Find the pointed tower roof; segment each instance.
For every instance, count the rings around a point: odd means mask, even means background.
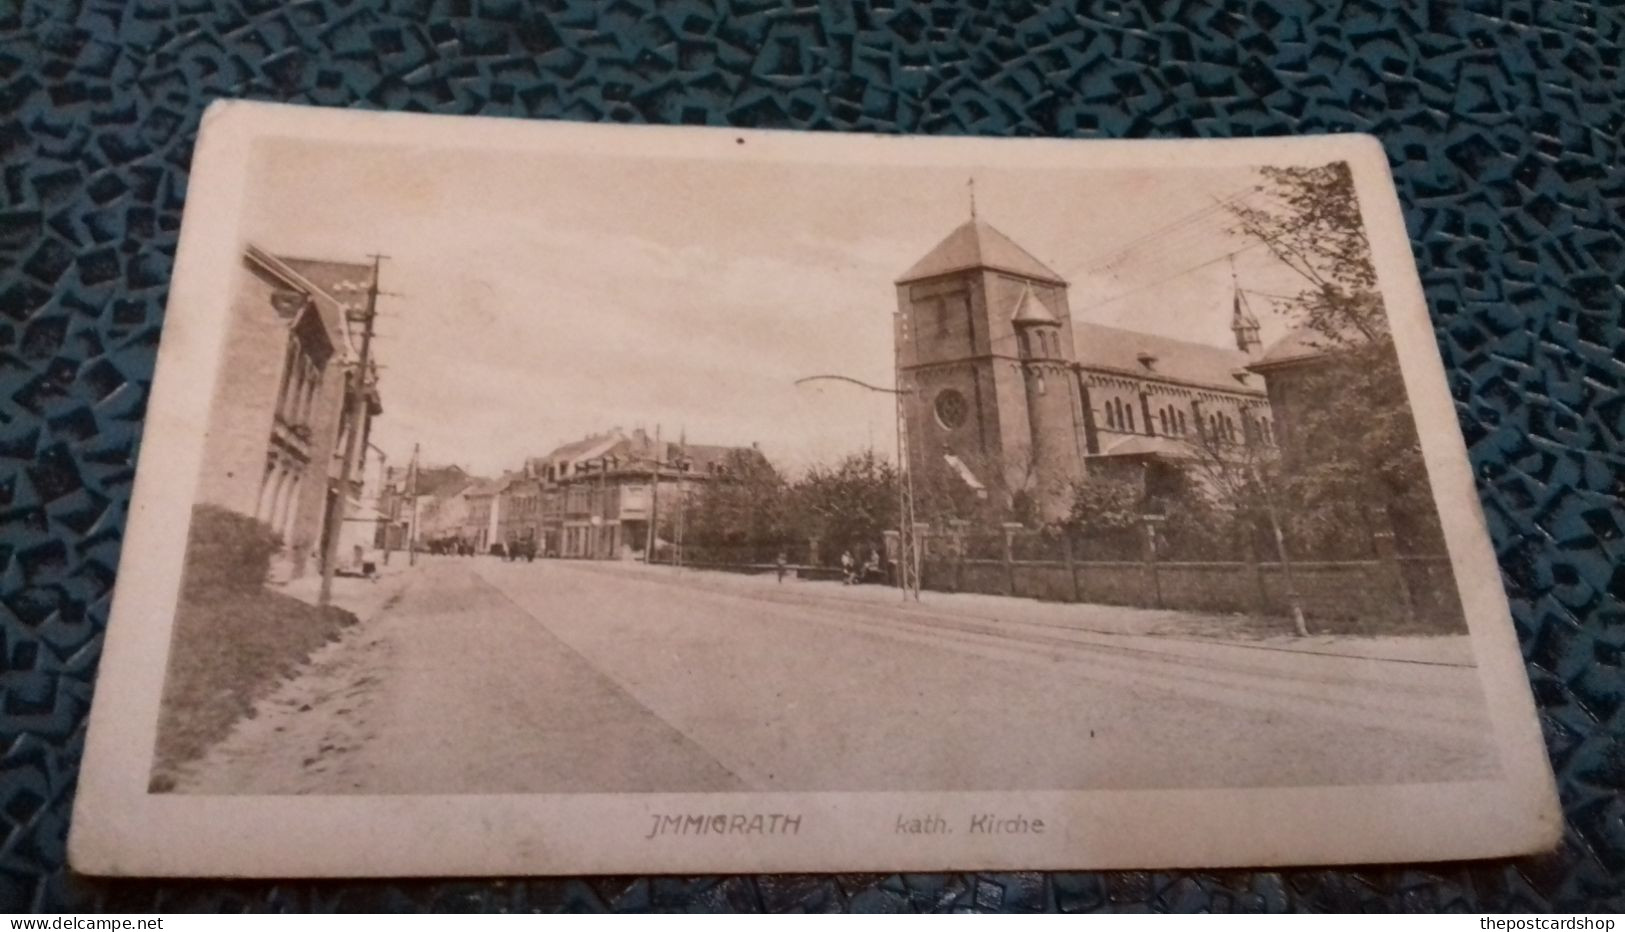
[[[1012,315],[1012,322],[1020,324],[1045,324],[1058,325],[1059,321],[1050,310],[1034,292],[1030,285],[1027,285]]]
[[[1249,328],[1258,328],[1260,324],[1245,298],[1241,289],[1237,288],[1234,295],[1233,304],[1233,312],[1231,325],[1232,329]]]
[[[897,280],[899,284],[975,268],[991,268],[1034,280],[1063,285],[1064,279],[1002,233],[984,221],[972,219],[953,231]]]

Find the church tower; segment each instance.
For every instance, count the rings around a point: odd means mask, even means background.
[[[1065,280],[993,227],[974,218],[957,228],[897,280],[898,311],[895,320],[899,385],[905,390],[911,466],[918,473],[951,458],[962,477],[967,470],[1004,507],[1030,501],[1042,518],[1061,518],[1070,507],[1070,483],[1083,475],[1085,448],[1080,390],[1072,369],[1075,354]]]

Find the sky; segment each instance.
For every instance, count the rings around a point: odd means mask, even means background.
[[[1303,283],[1259,247],[1224,231],[1219,211],[1190,215],[1258,184],[1252,170],[1003,170],[982,165],[916,167],[659,159],[512,150],[384,147],[278,139],[256,144],[242,232],[247,241],[278,255],[359,262],[382,252],[380,312],[376,345],[384,410],[373,436],[393,464],[404,464],[418,442],[425,463],[453,463],[489,476],[594,431],[641,428],[698,443],[758,446],[790,472],[868,447],[889,455],[897,439],[892,398],[836,382],[795,385],[804,376],[836,373],[883,386],[892,383],[895,278],[969,217],[972,176],[978,214],[1067,279],[1073,318],[1231,347],[1232,251],[1237,281],[1265,294],[1294,294]],[[1255,294],[1265,346],[1287,330],[1286,320]],[[1138,241],[1122,261],[1103,269],[1102,260]]]

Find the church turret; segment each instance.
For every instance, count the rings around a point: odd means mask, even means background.
[[[1016,331],[1021,356],[1025,359],[1065,359],[1061,346],[1062,331],[1060,322],[1029,285],[1023,292],[1010,319]]]
[[[1235,287],[1231,328],[1235,336],[1237,348],[1251,356],[1255,356],[1261,352],[1260,324],[1247,302],[1243,291],[1239,286]]]

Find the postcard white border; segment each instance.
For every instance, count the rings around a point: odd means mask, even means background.
[[[1560,811],[1519,648],[1383,150],[1371,136],[1339,136],[1187,142],[1002,140],[617,126],[328,110],[246,102],[216,102],[204,114],[186,209],[70,834],[70,863],[80,872],[105,875],[222,876],[353,876],[1212,867],[1440,860],[1529,853],[1553,848],[1562,832]],[[1350,162],[1455,570],[1502,767],[1502,778],[1479,782],[1351,787],[986,793],[835,793],[253,797],[147,793],[167,650],[210,401],[241,250],[240,218],[253,143],[272,136],[435,149],[488,148],[643,156],[652,159],[774,160],[871,165],[1133,168]],[[900,811],[1025,813],[1047,824],[1043,835],[900,837],[886,829]],[[795,835],[646,837],[657,813],[783,813],[802,817]]]

